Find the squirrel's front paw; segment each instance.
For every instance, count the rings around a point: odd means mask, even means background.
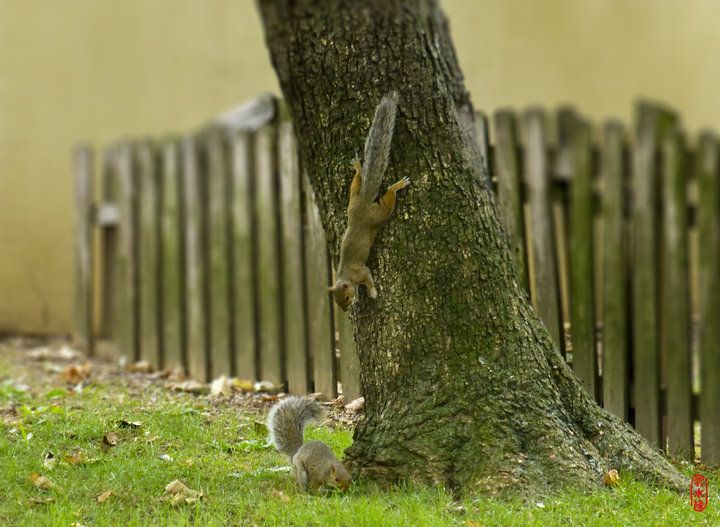
[[[411,182],[410,178],[406,176],[401,180],[402,186],[402,188],[405,188],[409,186]]]
[[[371,299],[376,299],[378,295],[377,290],[374,288],[370,289],[369,288],[368,294]]]

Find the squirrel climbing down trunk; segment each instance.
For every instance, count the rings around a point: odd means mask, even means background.
[[[357,289],[360,284],[367,286],[369,298],[377,298],[377,293],[372,276],[366,262],[377,232],[387,221],[394,210],[397,191],[406,188],[410,183],[409,178],[405,177],[389,187],[377,203],[375,199],[379,191],[384,173],[388,165],[390,149],[395,124],[398,96],[394,91],[383,97],[376,109],[374,118],[365,143],[363,166],[358,159],[353,161],[355,175],[351,184],[349,203],[347,210],[348,224],[341,243],[340,257],[335,284],[330,289],[338,306],[345,311],[357,298]]]

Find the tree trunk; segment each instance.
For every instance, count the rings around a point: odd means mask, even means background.
[[[355,473],[389,481],[407,477],[469,491],[534,494],[565,485],[589,489],[601,483],[603,473],[614,468],[682,490],[686,480],[633,430],[598,407],[568,369],[516,281],[507,245],[476,149],[468,148],[456,113],[471,109],[445,19],[434,0],[370,1],[260,0],[259,4],[272,60],[292,113],[304,169],[309,174],[336,262],[345,219],[353,156],[361,153],[375,105],[386,92],[396,89],[401,95],[386,184],[409,175],[413,184],[399,195],[396,211],[378,237],[368,262],[380,295],[373,301],[363,292],[351,315],[361,368],[362,389],[366,399],[365,418],[356,429],[353,445],[346,451],[346,461]]]

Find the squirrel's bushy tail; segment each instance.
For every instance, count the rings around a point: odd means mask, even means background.
[[[303,444],[304,428],[311,422],[321,417],[322,409],[319,403],[307,397],[290,396],[275,404],[271,409],[268,416],[268,427],[270,434],[270,442],[280,451],[292,458]]]
[[[376,109],[371,128],[366,138],[364,154],[362,180],[360,194],[369,201],[374,200],[379,191],[383,176],[388,164],[391,143],[394,130],[398,96],[397,91],[392,91],[383,97]]]

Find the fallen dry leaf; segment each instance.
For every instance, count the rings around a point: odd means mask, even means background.
[[[278,390],[280,388],[271,382],[266,380],[262,380],[254,383],[253,388],[255,392],[273,392]]]
[[[174,480],[165,486],[165,494],[170,498],[170,504],[174,507],[183,504],[191,504],[204,497],[203,493],[192,489],[188,487],[180,480]]]
[[[364,407],[364,403],[365,403],[364,397],[360,397],[352,401],[345,406],[346,409],[354,412],[358,412]]]
[[[71,465],[76,465],[84,463],[87,461],[87,456],[85,452],[79,449],[76,449],[65,455],[64,460],[67,463]]]
[[[54,497],[47,496],[49,497],[31,497],[29,501],[31,503],[29,504],[38,505],[44,505],[56,502]]]
[[[114,432],[109,432],[103,435],[102,443],[104,449],[108,449],[112,447],[117,446],[119,442],[119,436]]]
[[[82,354],[78,351],[73,349],[66,345],[62,345],[58,350],[48,346],[43,346],[31,349],[27,353],[29,357],[35,360],[65,360],[63,361],[77,360]]]
[[[235,391],[242,392],[254,392],[254,384],[252,380],[244,379],[238,379],[236,378],[232,380],[232,387]]]
[[[61,379],[70,384],[77,384],[88,378],[92,368],[91,364],[87,362],[81,365],[76,365],[78,364],[68,366],[61,372]]]
[[[56,485],[46,477],[41,475],[37,473],[33,473],[30,475],[30,479],[34,486],[41,489],[46,490],[50,490],[57,487]]]
[[[133,373],[151,373],[153,370],[152,366],[147,360],[142,360],[128,365],[127,364],[126,371]]]
[[[173,495],[183,492],[190,489],[183,482],[179,480],[174,480],[165,486],[165,493]]]
[[[122,428],[127,428],[136,429],[141,427],[143,423],[139,422],[128,421],[124,419],[122,419],[117,421],[117,424]]]
[[[206,386],[198,381],[192,380],[176,383],[171,383],[167,386],[173,391],[183,392],[199,394],[206,390]]]
[[[221,375],[221,376],[212,381],[210,388],[210,397],[226,397],[232,395],[232,384],[226,375]]]
[[[96,502],[101,503],[102,503],[109,499],[109,497],[113,494],[113,490],[107,490],[96,497]]]
[[[179,368],[175,368],[170,371],[168,377],[166,378],[170,381],[174,381],[177,382],[184,381],[186,380],[186,376],[183,370]]]
[[[53,452],[49,452],[45,455],[44,459],[43,466],[47,471],[52,471],[55,467],[57,460],[54,456]]]
[[[272,494],[281,500],[281,501],[286,503],[290,501],[290,499],[283,491],[276,489],[274,489],[272,493],[274,493]]]
[[[610,469],[603,477],[603,485],[613,487],[618,485],[620,480],[618,471],[614,469]]]
[[[156,371],[152,372],[147,376],[152,379],[165,379],[169,378],[170,374],[170,370],[160,370]]]

